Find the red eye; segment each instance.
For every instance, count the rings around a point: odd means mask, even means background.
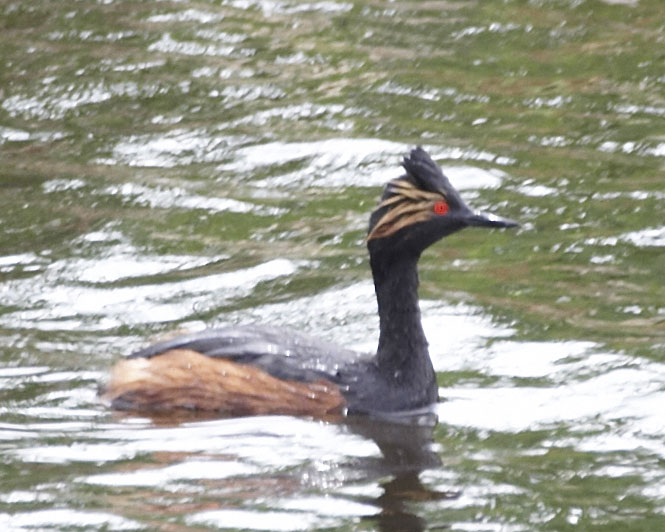
[[[448,204],[444,201],[437,201],[434,205],[433,209],[436,214],[441,216],[446,214],[449,210],[449,208]]]

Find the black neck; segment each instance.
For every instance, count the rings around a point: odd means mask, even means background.
[[[434,373],[428,351],[426,338],[422,326],[418,298],[418,273],[417,268],[418,256],[402,258],[371,257],[370,261],[374,278],[380,321],[380,333],[377,357],[379,370],[393,373],[404,372],[404,377],[419,380],[433,378]]]

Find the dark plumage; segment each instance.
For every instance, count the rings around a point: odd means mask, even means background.
[[[518,226],[516,222],[491,215],[471,211],[439,168],[422,148],[416,148],[404,160],[405,175],[391,181],[385,187],[379,204],[370,217],[367,241],[380,318],[379,344],[375,356],[364,355],[295,332],[264,326],[226,327],[183,336],[152,345],[132,354],[117,364],[103,394],[116,409],[161,410],[179,408],[213,410],[232,415],[283,413],[323,415],[333,413],[391,413],[425,407],[437,401],[437,384],[422,326],[418,300],[418,282],[417,263],[421,253],[430,245],[448,235],[469,226],[497,228]]]

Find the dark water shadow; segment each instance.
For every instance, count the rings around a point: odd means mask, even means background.
[[[353,466],[364,473],[366,479],[389,477],[379,483],[384,493],[373,500],[363,501],[379,507],[380,512],[376,515],[365,519],[375,522],[379,530],[386,532],[413,532],[449,528],[444,524],[433,525],[415,513],[411,503],[430,501],[442,501],[456,499],[462,494],[457,491],[439,491],[428,488],[421,481],[420,476],[423,471],[440,468],[442,464],[440,457],[433,449],[433,432],[437,421],[435,415],[428,414],[404,417],[397,419],[349,418],[343,422],[351,432],[372,440],[376,443],[381,452],[381,456],[356,460]]]

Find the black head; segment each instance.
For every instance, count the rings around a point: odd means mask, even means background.
[[[450,234],[470,226],[496,228],[517,227],[519,223],[493,215],[474,211],[469,208],[438,166],[422,148],[418,147],[411,151],[410,155],[404,158],[403,165],[407,174],[389,182],[385,187],[380,203],[371,215],[367,242],[371,253],[390,251],[399,254],[406,253],[418,255],[431,244]]]

